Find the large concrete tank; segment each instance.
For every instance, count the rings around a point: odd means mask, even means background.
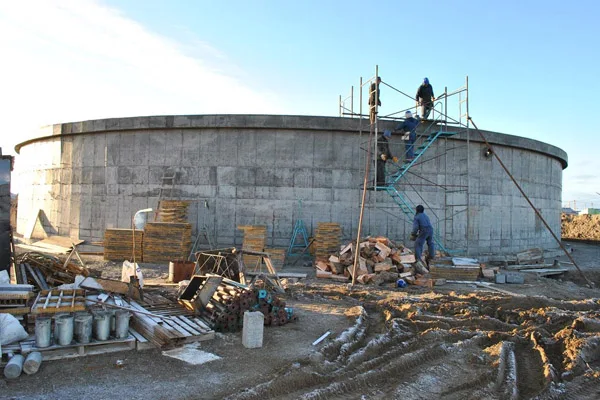
[[[298,198],[303,200],[303,219],[310,233],[320,221],[340,222],[346,240],[356,234],[364,167],[366,131],[361,131],[358,119],[326,117],[258,115],[199,115],[195,116],[156,116],[99,120],[59,124],[44,128],[41,137],[17,145],[16,175],[19,181],[18,232],[22,233],[41,208],[46,232],[100,241],[106,228],[129,228],[135,210],[156,206],[163,176],[176,173],[173,198],[200,200],[191,204],[190,220],[196,228],[205,224],[219,245],[240,244],[242,235],[237,225],[262,224],[268,227],[268,246],[288,246],[296,217]],[[485,156],[485,146],[473,130],[436,142],[400,186],[414,203],[425,203],[440,235],[447,247],[475,254],[514,252],[533,247],[556,248],[556,244],[495,159]],[[488,139],[555,232],[560,235],[562,170],[567,166],[567,154],[558,148],[532,139],[485,131]],[[410,233],[410,218],[403,215],[386,193],[369,193],[363,233],[381,234],[404,242]],[[392,151],[399,153],[403,142],[393,137]],[[393,126],[393,122],[381,122],[379,129]]]

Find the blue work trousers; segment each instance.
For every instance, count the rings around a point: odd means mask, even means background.
[[[429,254],[430,259],[435,257],[435,249],[433,239],[433,228],[426,228],[424,229],[420,229],[419,234],[415,242],[415,252],[416,260],[419,261],[421,260],[423,250],[425,242],[427,242]]]
[[[416,139],[416,134],[417,133],[411,132],[409,136],[409,140],[405,141],[406,158],[407,160],[412,159],[415,157],[414,152],[414,146]]]

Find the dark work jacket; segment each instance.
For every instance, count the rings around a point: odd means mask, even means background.
[[[388,139],[382,135],[380,135],[377,142],[378,152],[377,157],[378,155],[378,161],[384,161],[382,160],[381,159],[381,155],[384,154],[386,155],[388,159],[394,158],[393,157],[390,151]]]
[[[397,131],[405,132],[409,132],[410,134],[410,139],[411,141],[416,139],[416,128],[419,124],[420,121],[416,119],[413,117],[407,119],[398,125],[396,128]]]
[[[414,218],[413,222],[412,233],[414,234],[433,233],[433,227],[428,216],[424,213],[417,213]]]
[[[427,103],[431,101],[434,96],[433,88],[432,88],[431,84],[425,84],[423,83],[419,88],[416,95],[416,100],[422,99],[422,101]]]
[[[381,106],[379,85],[375,84],[377,83],[372,83],[370,87],[370,95],[368,104],[371,105],[375,105],[376,95],[377,97],[377,106]]]

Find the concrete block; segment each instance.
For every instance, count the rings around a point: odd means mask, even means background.
[[[506,282],[506,274],[501,273],[497,273],[495,277],[495,283],[500,284],[505,284]]]
[[[522,274],[514,272],[507,272],[506,275],[506,283],[515,284],[523,284],[524,282],[524,277]]]
[[[264,315],[260,312],[256,312],[246,311],[244,314],[243,323],[242,340],[242,344],[247,348],[261,348],[263,344],[264,322]]]

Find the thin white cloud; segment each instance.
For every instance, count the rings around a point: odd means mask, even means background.
[[[139,23],[126,17],[117,10],[109,8],[94,0],[51,0],[45,1],[0,1],[0,46],[3,56],[0,65],[0,109],[3,115],[4,130],[0,133],[5,154],[11,152],[14,144],[38,135],[37,127],[47,124],[88,119],[142,115],[232,113],[281,113],[280,102],[274,93],[253,88],[238,77],[244,75],[242,68],[228,66],[227,56],[198,38],[187,43],[180,43],[152,32]]]

